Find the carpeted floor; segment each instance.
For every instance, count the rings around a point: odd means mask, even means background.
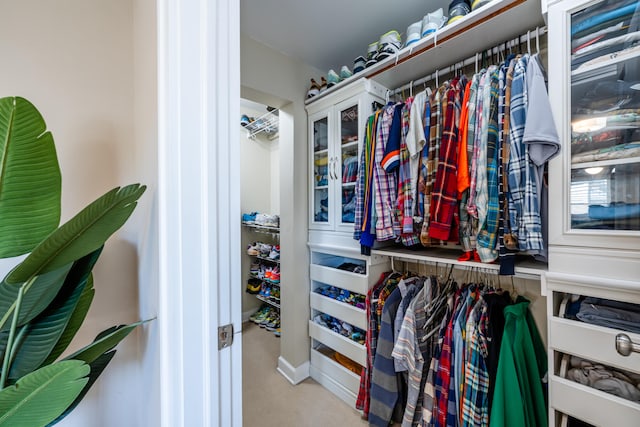
[[[362,420],[359,413],[316,382],[309,378],[298,385],[294,386],[276,370],[279,353],[279,339],[269,332],[250,322],[245,322],[243,328],[243,425],[247,427],[322,427],[365,426],[369,424]]]

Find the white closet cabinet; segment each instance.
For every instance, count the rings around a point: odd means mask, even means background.
[[[617,302],[640,304],[640,147],[640,52],[635,35],[639,30],[639,2],[626,0],[557,0],[542,2],[547,15],[549,42],[549,92],[562,147],[561,155],[551,161],[549,169],[549,218],[549,270],[546,276],[548,315],[550,426],[566,425],[567,415],[596,426],[637,426],[640,418],[640,404],[566,378],[571,355],[611,368],[634,374],[640,373],[640,335],[620,327],[599,326],[564,314],[571,299],[581,296],[599,298]]]
[[[342,292],[366,297],[367,293],[379,280],[384,272],[389,271],[390,265],[387,257],[379,256],[364,256],[353,250],[335,248],[312,244],[310,272],[311,284],[310,302],[311,316],[309,323],[309,334],[311,338],[310,371],[311,377],[331,391],[351,406],[355,407],[360,381],[360,370],[351,371],[337,361],[334,352],[339,353],[338,357],[346,357],[361,366],[366,366],[366,347],[362,343],[365,337],[354,336],[356,328],[366,333],[368,321],[364,305],[357,306],[333,297],[323,295],[321,290],[331,286]],[[335,319],[334,325],[341,324],[343,330],[353,328],[353,333],[347,334],[336,332],[331,324],[324,325],[316,321],[316,317],[327,315]],[[360,267],[356,272],[344,269],[347,265]]]
[[[373,81],[363,78],[316,100],[312,98],[307,103],[310,151],[309,168],[310,173],[309,220],[310,242],[328,244],[355,248],[358,243],[352,238],[355,214],[355,190],[358,164],[364,137],[364,130],[367,119],[374,110],[372,106],[374,102],[383,103],[386,89]]]
[[[637,280],[640,275],[640,151],[638,147],[640,138],[640,49],[633,42],[640,18],[636,10],[639,2],[626,0],[607,1],[566,0],[548,4],[549,42],[549,92],[562,146],[561,155],[551,161],[549,173],[550,209],[550,232],[549,271],[608,277],[624,280]]]

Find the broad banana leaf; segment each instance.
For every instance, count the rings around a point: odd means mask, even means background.
[[[89,365],[91,370],[88,377],[88,381],[82,391],[71,405],[61,415],[48,425],[48,427],[55,425],[67,416],[80,402],[113,358],[117,350],[113,350],[102,355]]]
[[[63,333],[48,357],[42,365],[47,365],[53,363],[67,348],[79,329],[87,315],[95,294],[95,290],[93,286],[93,276],[90,275],[80,297]]]
[[[61,201],[61,175],[52,134],[47,131],[44,119],[33,104],[21,97],[5,97],[0,100],[0,259],[24,254],[30,251],[57,227],[60,221]]]
[[[24,292],[18,321],[18,325],[23,325],[33,319],[47,307],[53,300],[64,284],[67,274],[72,266],[70,263],[61,268],[36,277],[34,282]],[[6,279],[0,283],[0,330],[7,330],[11,323],[10,319],[16,302],[19,289],[23,283],[14,284],[8,283]]]
[[[100,333],[92,343],[66,357],[64,360],[81,360],[87,363],[91,363],[103,354],[111,350],[122,340],[138,326],[148,321],[149,320],[136,322],[128,325],[122,325],[110,328]]]
[[[81,361],[69,360],[46,366],[23,377],[16,384],[0,390],[0,427],[38,427],[45,426],[54,420],[68,408],[82,391],[88,381],[87,375],[90,371],[90,366]]]
[[[136,207],[138,199],[147,188],[138,184],[133,184],[122,188],[116,187],[89,205],[69,221],[61,226],[52,233],[31,252],[23,262],[10,272],[6,279],[10,283],[17,283],[24,282],[35,276],[51,271],[77,260],[102,246],[108,238],[124,224]]]
[[[99,256],[102,247],[76,262],[69,273],[62,288],[54,300],[44,311],[25,326],[25,332],[18,335],[21,339],[16,343],[17,351],[9,371],[9,379],[17,379],[39,368],[48,357],[64,331],[74,311],[87,282],[88,277]]]

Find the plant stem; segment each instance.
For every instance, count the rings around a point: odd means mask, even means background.
[[[0,321],[0,330],[3,328],[9,317],[16,306],[16,300],[12,305],[7,311]],[[23,283],[22,287],[25,287],[24,293],[28,292],[32,285],[34,283],[38,276],[32,276],[27,282]]]
[[[9,369],[10,361],[13,350],[13,344],[15,333],[17,326],[19,314],[22,302],[22,299],[25,287],[28,283],[24,283],[19,289],[18,295],[15,304],[14,313],[7,343],[3,364],[2,373],[0,379],[0,390],[5,388],[7,378]]]

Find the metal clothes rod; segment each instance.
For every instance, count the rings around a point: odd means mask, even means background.
[[[473,56],[457,62],[447,67],[441,69],[437,69],[432,73],[425,76],[417,80],[412,81],[390,92],[394,96],[406,90],[435,79],[439,77],[458,70],[462,70],[465,67],[475,63],[477,67],[479,59],[481,62],[483,53],[489,56],[497,55],[526,42],[528,51],[531,52],[531,39],[535,37],[536,47],[536,51],[540,52],[540,47],[539,38],[548,32],[547,27],[543,26],[528,31],[520,36],[509,40],[496,46],[478,52]],[[476,69],[476,72],[480,70]]]

